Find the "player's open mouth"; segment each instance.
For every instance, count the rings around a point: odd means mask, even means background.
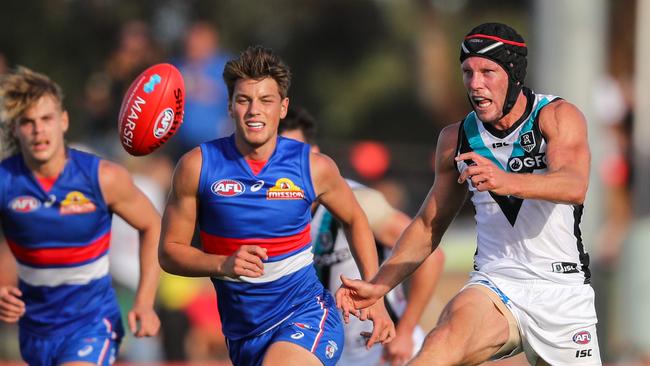
[[[472,97],[473,104],[477,107],[481,109],[484,109],[488,107],[492,104],[492,101],[489,99],[482,97]]]
[[[261,130],[265,125],[264,123],[260,122],[246,122],[246,126],[250,129],[255,130]]]

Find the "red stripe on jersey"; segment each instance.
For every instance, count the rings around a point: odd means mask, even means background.
[[[110,242],[110,231],[103,236],[87,245],[78,247],[66,247],[50,248],[32,249],[26,248],[10,240],[6,240],[9,246],[16,259],[25,264],[42,265],[66,265],[80,263],[96,258],[108,250]]]
[[[207,253],[221,255],[231,255],[243,245],[257,245],[267,249],[267,256],[272,257],[288,253],[301,248],[311,242],[310,229],[309,223],[302,231],[294,235],[284,237],[268,238],[252,238],[242,239],[222,237],[214,235],[201,231],[201,241],[203,246],[203,250]]]

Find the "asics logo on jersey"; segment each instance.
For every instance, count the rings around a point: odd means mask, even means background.
[[[91,345],[87,345],[82,348],[78,350],[77,355],[80,357],[84,357],[89,355],[93,350],[93,346]]]
[[[236,180],[227,179],[223,179],[213,183],[211,186],[211,191],[215,194],[219,196],[230,197],[237,196],[245,192],[245,186],[240,182]]]
[[[46,207],[47,208],[52,206],[56,201],[56,197],[54,194],[50,194],[48,197],[47,201],[44,202],[44,207]]]
[[[539,169],[543,169],[547,168],[546,155],[543,153],[538,155],[533,156],[511,157],[508,162],[508,166],[512,172],[518,172],[524,170],[530,170],[531,168],[534,170]]]
[[[31,212],[36,210],[41,206],[41,202],[34,197],[30,196],[20,196],[13,199],[9,204],[9,206],[13,211],[21,213],[26,213]]]
[[[258,180],[255,184],[251,186],[251,192],[256,192],[260,190],[263,186],[264,185],[264,181],[262,180]]]

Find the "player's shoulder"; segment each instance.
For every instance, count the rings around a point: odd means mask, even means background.
[[[446,126],[442,129],[439,135],[438,140],[438,150],[445,149],[453,148],[455,150],[457,143],[461,127],[463,121],[457,121]]]
[[[542,108],[539,115],[539,120],[540,126],[543,132],[562,128],[583,127],[586,125],[586,120],[580,109],[574,104],[563,99],[556,99]]]
[[[99,159],[99,177],[100,183],[103,188],[122,184],[126,181],[131,181],[131,175],[127,168],[120,164],[116,162],[110,160],[104,159]]]

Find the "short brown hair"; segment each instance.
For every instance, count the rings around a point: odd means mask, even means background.
[[[232,98],[236,81],[242,79],[247,79],[260,80],[269,77],[276,81],[282,98],[287,97],[291,79],[291,73],[289,67],[270,49],[259,46],[251,46],[246,49],[236,58],[232,59],[226,63],[223,73],[223,78],[228,90],[229,99]]]
[[[6,152],[11,153],[15,152],[18,146],[18,142],[12,134],[14,127],[28,109],[42,97],[48,95],[53,96],[63,111],[63,100],[64,96],[61,87],[44,74],[35,72],[25,67],[19,66],[18,68],[0,78],[0,129],[3,147]]]

